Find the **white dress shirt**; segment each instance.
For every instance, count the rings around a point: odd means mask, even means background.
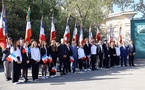
[[[40,60],[40,52],[39,48],[31,48],[31,59],[35,60],[37,60],[35,61]]]
[[[120,47],[115,47],[117,57],[118,56],[120,56]]]
[[[14,48],[14,47],[11,47],[10,52],[11,53],[15,55],[16,57],[20,57],[20,61],[22,61],[22,57],[20,49],[19,49],[17,46],[15,51]]]
[[[97,46],[93,45],[91,47],[91,54],[95,55],[96,53],[97,55]]]
[[[78,59],[83,59],[81,58],[86,57],[85,54],[85,53],[83,48],[79,48],[78,51]]]

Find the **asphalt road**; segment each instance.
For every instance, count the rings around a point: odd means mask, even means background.
[[[12,84],[11,81],[6,81],[4,77],[3,70],[1,67],[0,72],[0,90],[145,90],[145,60],[136,60],[136,67],[114,67],[114,68],[98,70],[94,71],[90,71],[82,73],[70,73],[66,75],[62,76],[58,76],[53,78],[49,78],[44,80],[40,79],[39,81],[35,82],[23,83],[23,80],[20,80],[21,83],[17,85]],[[29,73],[29,78],[31,81],[31,73]],[[29,72],[31,72],[30,70]]]

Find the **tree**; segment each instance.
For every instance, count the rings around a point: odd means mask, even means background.
[[[145,4],[144,0],[140,0],[140,1],[132,6],[132,7],[135,11],[140,12],[144,15],[142,16],[145,17]]]
[[[122,11],[123,11],[127,8],[131,7],[132,5],[133,3],[134,5],[134,0],[112,0],[114,4],[118,6],[121,10]]]

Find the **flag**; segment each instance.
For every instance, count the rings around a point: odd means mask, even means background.
[[[76,21],[74,30],[73,35],[73,39],[76,43],[78,41],[78,37],[77,30],[78,23]]]
[[[99,25],[97,25],[97,29],[96,36],[97,41],[100,41],[101,37],[100,36],[100,30]]]
[[[51,63],[52,63],[52,57],[50,56],[48,57],[47,58],[48,62]]]
[[[70,34],[69,21],[69,17],[67,17],[67,21],[65,31],[63,38],[64,37],[65,42],[68,42],[70,39]]]
[[[70,62],[74,62],[74,59],[71,55],[70,60]]]
[[[29,43],[30,43],[30,39],[32,35],[32,32],[30,19],[30,8],[29,6],[26,18],[27,22],[26,27],[25,40]]]
[[[111,45],[111,42],[113,42],[113,29],[114,28],[110,27],[110,41],[109,39]]]
[[[119,34],[119,39],[120,45],[122,42],[122,36],[121,31],[122,33],[122,27],[120,27]]]
[[[22,50],[22,54],[25,54],[26,52],[27,51],[23,48]]]
[[[82,60],[86,60],[86,57],[82,57]]]
[[[92,32],[92,28],[90,24],[89,31],[89,42],[91,42],[93,38]]]
[[[54,18],[52,16],[51,26],[51,30],[50,37],[50,41],[53,40],[57,39],[56,38],[56,34],[54,22]]]
[[[3,22],[3,30],[5,33],[6,36],[8,32],[8,30],[6,22],[6,14],[4,2],[2,2],[2,10],[3,14],[2,12]]]
[[[47,57],[46,53],[45,55],[42,56],[42,60],[44,64],[46,64],[48,60]]]
[[[17,61],[17,57],[12,53],[6,58],[7,61],[12,62],[13,60]]]
[[[80,33],[79,40],[79,44],[84,45],[83,34],[82,24],[80,27]]]
[[[2,11],[0,19],[0,44],[1,48],[5,50],[6,48],[6,39],[5,32],[3,28],[3,11]]]
[[[44,25],[43,16],[42,16],[40,28],[40,33],[39,37],[40,43],[42,41],[46,41],[46,39],[44,29]]]
[[[55,73],[57,71],[56,66],[53,66],[51,70],[51,72]]]

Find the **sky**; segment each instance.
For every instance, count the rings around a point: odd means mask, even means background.
[[[118,8],[115,4],[113,7],[113,11],[116,12],[120,12],[120,8]],[[137,13],[134,17],[135,18],[141,18],[142,17],[142,13],[138,12]],[[139,3],[139,0],[134,0],[136,4],[138,1]],[[130,10],[132,9],[127,9]]]

